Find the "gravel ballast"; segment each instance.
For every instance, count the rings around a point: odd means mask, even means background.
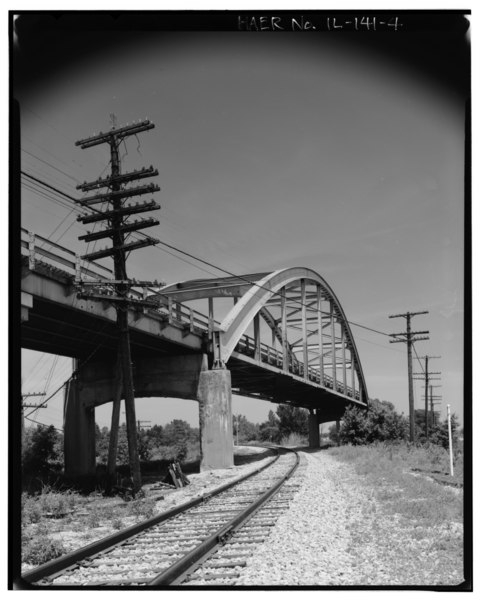
[[[421,518],[412,518],[413,508],[424,504],[431,511],[440,486],[432,480],[412,472],[411,481],[424,480],[430,495],[419,494],[419,486],[415,494],[409,495],[402,478],[396,477],[392,482],[378,476],[379,495],[363,475],[358,475],[352,463],[339,460],[324,450],[300,451],[301,466],[287,483],[297,491],[266,534],[265,538],[247,558],[247,566],[240,570],[240,578],[228,580],[225,585],[249,586],[455,586],[463,581],[462,539],[462,523],[448,518],[425,521]],[[264,457],[257,461],[228,469],[216,470],[189,475],[190,486],[175,490],[149,490],[146,498],[155,503],[155,514],[173,508],[267,464],[272,458]],[[84,539],[85,527],[77,518],[29,526],[34,535],[43,535],[47,525],[51,527],[50,536],[64,544],[67,552],[114,532],[114,521],[102,521],[101,526],[90,530],[90,540]],[[118,512],[123,527],[131,525],[141,517],[129,516],[131,503],[123,503]],[[400,506],[384,501],[384,496],[404,498],[412,510],[404,516],[399,511]],[[453,499],[462,497],[462,491],[446,488]],[[23,564],[22,570],[28,570],[35,565]],[[255,453],[257,449],[247,448],[246,452]],[[211,585],[207,580],[200,585]],[[95,510],[89,505],[85,510]]]
[[[385,513],[350,464],[340,462],[323,451],[302,453],[302,460],[307,462],[302,486],[287,512],[279,518],[270,535],[251,557],[236,584],[240,586],[312,586],[383,585],[422,586],[457,585],[463,581],[462,563],[453,565],[452,570],[441,570],[441,551],[423,535],[419,540],[413,528],[402,522],[398,515]],[[444,531],[435,532],[437,537],[448,535],[461,536],[461,523],[448,524]]]

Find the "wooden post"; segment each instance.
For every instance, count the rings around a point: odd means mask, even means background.
[[[121,367],[121,354],[119,350],[117,361],[115,367],[115,373],[114,394],[111,421],[111,428],[110,432],[108,453],[107,472],[106,491],[109,493],[115,483],[116,465],[118,443],[119,423],[121,399],[123,378]]]

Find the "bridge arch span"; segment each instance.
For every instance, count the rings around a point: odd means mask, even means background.
[[[293,361],[304,364],[300,367],[306,379],[318,379],[320,385],[324,386],[333,379],[332,387],[366,404],[368,396],[360,359],[350,325],[339,300],[330,286],[321,275],[311,269],[303,267],[291,267],[263,275],[245,291],[220,324],[214,336],[215,363],[226,365],[251,323],[261,315],[272,330],[272,340],[278,339],[285,358],[282,362],[284,370],[289,370],[290,355]],[[292,327],[300,331],[301,339],[290,342],[289,331]],[[338,371],[342,372],[340,386],[336,384]],[[298,361],[294,356],[300,351],[304,360]],[[254,334],[256,339],[260,326],[256,324]],[[255,352],[260,341],[255,339]],[[352,381],[348,382],[348,367]],[[318,340],[311,345],[310,338]],[[334,332],[335,327],[339,327],[339,333]]]

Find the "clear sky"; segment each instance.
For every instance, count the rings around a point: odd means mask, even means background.
[[[435,390],[463,421],[464,98],[451,70],[447,79],[435,54],[440,49],[422,41],[406,56],[404,42],[387,34],[382,45],[363,35],[310,33],[110,31],[87,32],[80,51],[77,38],[55,40],[37,30],[35,39],[44,55],[28,67],[34,42],[20,47],[22,61],[15,93],[21,108],[21,169],[76,197],[75,185],[109,172],[107,147],[79,150],[74,141],[110,127],[110,114],[115,112],[119,125],[148,117],[157,127],[120,146],[124,170],[153,164],[159,171],[160,225],[146,232],[199,258],[238,274],[268,271],[293,266],[306,266],[320,273],[335,292],[351,322],[370,397],[393,402],[398,411],[408,412],[407,362],[404,344],[390,344],[388,337],[359,326],[387,333],[405,331],[405,319],[388,319],[389,314],[428,309],[429,314],[413,318],[414,330],[430,330],[430,340],[416,343],[417,354],[442,356],[430,362],[431,370],[443,372]],[[56,195],[23,180],[21,207],[22,226],[83,253],[85,246],[76,238],[86,232],[69,206]],[[172,282],[222,273],[159,246],[133,252],[127,264],[130,276]],[[71,360],[23,351],[22,392],[45,391],[49,397],[70,375]],[[137,401],[137,419],[163,424],[179,417],[197,426],[197,403],[170,399],[146,399]],[[232,410],[260,423],[274,404],[235,397]],[[31,417],[61,428],[63,395],[61,391]],[[95,410],[99,425],[110,424],[109,406]],[[416,408],[424,408],[422,382],[415,382]],[[448,55],[459,39],[445,39]]]

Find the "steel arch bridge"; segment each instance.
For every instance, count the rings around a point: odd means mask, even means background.
[[[297,267],[272,272],[186,281],[151,290],[144,282],[136,282],[129,295],[143,303],[129,303],[128,316],[136,394],[138,398],[173,397],[199,401],[202,468],[225,468],[233,465],[232,393],[309,409],[309,446],[319,447],[319,423],[340,419],[348,406],[368,407],[368,396],[361,363],[349,324],[339,301],[326,281],[312,269]],[[117,311],[110,301],[109,285],[113,274],[108,268],[93,261],[82,263],[75,252],[22,229],[21,250],[21,343],[23,348],[74,357],[80,363],[66,390],[64,405],[64,429],[66,473],[70,476],[92,476],[95,472],[95,407],[110,402],[119,391],[115,360],[118,348]],[[95,291],[86,297],[78,291],[84,286],[94,286]]]
[[[368,405],[368,395],[361,363],[350,327],[341,305],[332,289],[319,274],[309,268],[295,267],[268,273],[261,273],[212,279],[200,279],[181,282],[164,287],[160,292],[167,300],[171,312],[173,305],[202,304],[208,300],[208,333],[212,342],[213,368],[228,368],[232,373],[233,388],[236,393],[323,410],[327,419],[339,418],[348,404]]]

